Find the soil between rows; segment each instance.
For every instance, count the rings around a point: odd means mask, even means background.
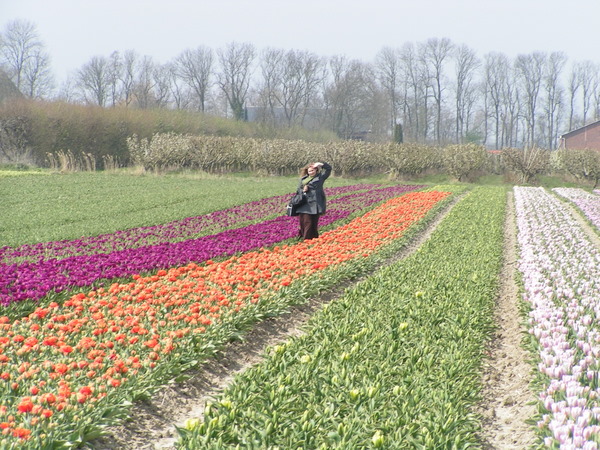
[[[313,313],[323,305],[341,295],[346,288],[361,281],[360,279],[348,283],[318,298],[311,299],[307,304],[292,307],[289,312],[279,317],[266,320],[256,325],[245,337],[243,341],[230,343],[216,356],[198,368],[187,373],[189,379],[182,383],[167,385],[149,401],[137,404],[131,409],[131,418],[118,426],[110,427],[105,436],[89,443],[88,448],[100,450],[116,449],[129,450],[157,450],[174,449],[177,436],[175,425],[182,426],[186,419],[202,416],[205,403],[215,397],[232,381],[236,374],[262,361],[265,347],[277,345],[303,332],[303,326]],[[512,193],[509,192],[504,244],[504,262],[501,277],[502,281],[496,312],[496,322],[498,327],[489,350],[490,358],[485,364],[483,400],[478,411],[484,418],[484,428],[482,438],[486,449],[524,449],[532,446],[535,441],[533,430],[525,421],[533,416],[535,397],[528,387],[531,376],[531,366],[527,361],[528,356],[520,342],[523,329],[518,309],[518,290],[515,283],[516,247],[516,231]],[[406,257],[417,249],[430,235],[458,200],[451,204],[401,251],[388,261],[386,265]]]
[[[517,250],[517,234],[513,196],[512,191],[508,193],[506,217],[504,227],[503,262],[500,279],[500,287],[495,314],[495,321],[497,328],[492,338],[489,350],[490,357],[485,363],[483,378],[483,399],[478,411],[484,419],[482,440],[486,449],[522,449],[531,448],[535,443],[536,437],[531,427],[526,421],[532,418],[536,412],[534,404],[536,397],[529,388],[533,368],[529,361],[531,355],[520,345],[525,327],[518,306],[518,288],[515,281],[518,257]]]

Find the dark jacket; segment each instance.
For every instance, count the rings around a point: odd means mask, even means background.
[[[329,164],[323,163],[321,169],[309,183],[308,182],[309,189],[306,193],[307,198],[307,202],[296,209],[297,213],[318,214],[324,214],[326,211],[326,198],[323,186],[326,179],[330,176],[332,168]],[[303,180],[308,177],[306,176],[301,178],[299,182],[297,192],[301,193],[303,189],[302,179]]]

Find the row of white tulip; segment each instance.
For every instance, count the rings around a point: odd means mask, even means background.
[[[551,448],[572,449],[597,449],[600,441],[600,328],[597,322],[600,317],[600,251],[586,234],[566,204],[544,188],[514,187],[520,254],[519,267],[524,291],[523,298],[530,308],[528,321],[530,333],[537,353],[540,413],[537,424],[545,444]]]
[[[578,188],[555,188],[554,191],[559,195],[574,203],[582,212],[585,216],[596,228],[600,229],[600,196]]]

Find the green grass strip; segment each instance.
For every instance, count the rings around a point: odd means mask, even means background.
[[[207,405],[204,417],[191,429],[181,430],[180,448],[372,448],[459,448],[478,447],[479,420],[472,407],[480,398],[480,375],[485,346],[493,327],[493,312],[502,257],[502,235],[506,198],[504,188],[480,187],[469,193],[454,207],[425,244],[411,256],[381,270],[317,313],[308,324],[306,334],[269,350],[265,362],[240,375],[214,403]]]

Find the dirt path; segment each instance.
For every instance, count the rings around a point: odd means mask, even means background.
[[[536,437],[531,426],[524,422],[535,415],[535,407],[532,403],[537,399],[528,386],[531,379],[532,365],[526,360],[530,357],[521,345],[522,333],[524,329],[518,308],[518,290],[515,280],[517,258],[517,234],[512,190],[508,195],[507,211],[504,232],[504,260],[501,276],[501,283],[496,312],[496,323],[498,327],[490,348],[490,359],[486,362],[483,381],[485,387],[480,412],[484,418],[483,440],[485,449],[525,449],[531,447],[535,442]]]

